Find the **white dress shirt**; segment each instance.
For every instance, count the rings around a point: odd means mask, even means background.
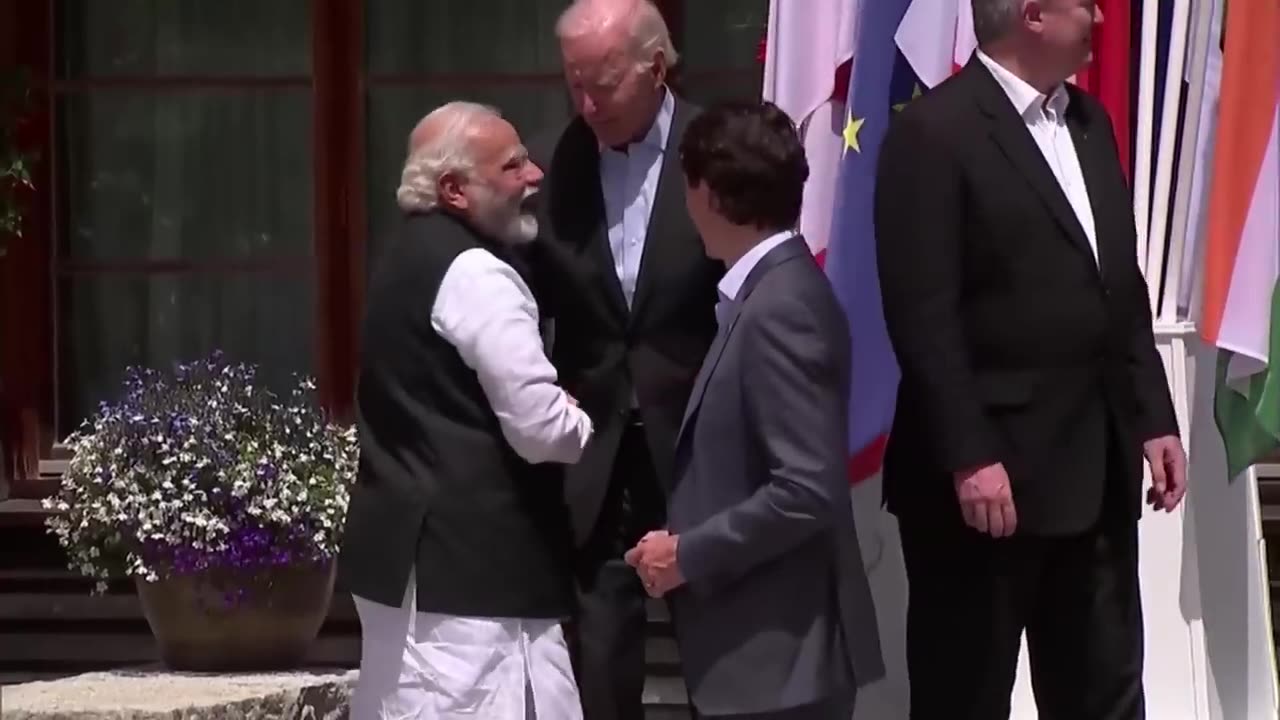
[[[509,720],[532,718],[581,719],[580,702],[562,628],[556,620],[457,616],[416,611],[416,577],[411,573],[401,607],[391,607],[354,597],[362,628],[361,675],[351,702],[351,720],[447,720],[455,718]],[[511,447],[528,462],[577,462],[592,433],[591,421],[556,384],[557,373],[545,355],[535,300],[517,271],[486,250],[476,248],[458,254],[444,275],[431,312],[431,327],[458,350],[464,362],[473,369]],[[431,578],[433,582],[450,582],[450,578]]]
[[[608,147],[600,147],[600,174],[604,199],[609,242],[615,270],[629,308],[633,300],[650,218],[654,204],[674,111],[674,96],[667,90],[655,121],[643,139],[630,144],[625,153]]]
[[[718,322],[722,322],[724,309],[736,299],[745,281],[760,260],[772,250],[795,235],[794,230],[785,230],[767,237],[755,245],[729,267],[717,285],[720,301],[717,305],[716,312]]]
[[[1083,175],[1074,143],[1065,121],[1065,114],[1070,96],[1061,84],[1047,97],[979,49],[976,54],[1003,89],[1022,118],[1069,202],[1086,235],[1096,261],[1098,257],[1095,223]]]
[[[464,362],[475,371],[509,445],[529,463],[553,462],[572,463],[579,459],[593,430],[587,414],[569,402],[568,394],[557,385],[557,372],[547,358],[539,330],[539,310],[528,287],[515,270],[488,251],[477,248],[462,252],[451,264],[442,280],[431,314],[432,328],[457,349]]]

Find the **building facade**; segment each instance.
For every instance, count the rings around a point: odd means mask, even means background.
[[[355,348],[367,260],[397,218],[393,195],[409,129],[421,115],[450,98],[473,99],[497,105],[527,138],[564,122],[569,112],[552,28],[563,0],[0,0],[0,73],[28,95],[15,129],[19,147],[30,159],[34,190],[19,193],[24,230],[0,260],[0,440],[5,447],[10,499],[47,495],[57,474],[60,441],[119,390],[123,370],[132,364],[161,368],[222,349],[231,359],[258,363],[270,381],[301,373],[316,376],[324,404],[339,417],[348,415],[354,393]],[[758,96],[762,79],[758,54],[768,11],[768,0],[664,0],[660,2],[682,56],[675,86],[696,101]]]

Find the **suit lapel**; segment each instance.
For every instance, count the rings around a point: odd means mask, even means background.
[[[997,81],[975,56],[966,68],[978,88],[978,100],[980,108],[992,121],[991,135],[1012,164],[1036,192],[1069,239],[1093,260],[1093,252],[1086,235],[1069,201],[1022,118],[1018,113]]]
[[[1067,123],[1078,158],[1094,222],[1099,271],[1102,277],[1107,277],[1108,267],[1105,239],[1110,237],[1109,209],[1111,203],[1102,188],[1107,187],[1106,176],[1115,171],[1115,158],[1110,156],[1107,143],[1100,141],[1093,129],[1091,120],[1082,109],[1079,98],[1073,97],[1067,112]]]
[[[731,301],[729,310],[706,355],[696,377],[677,437],[677,448],[678,448],[703,398],[709,380],[719,362],[739,315],[740,301]]]
[[[589,218],[584,252],[603,277],[604,290],[608,303],[617,318],[626,320],[628,313],[625,297],[616,272],[612,251],[609,245],[607,219],[600,165],[600,153],[595,137],[587,125],[580,118],[575,121],[577,125],[572,145],[572,162],[568,163],[572,176],[565,179],[564,187],[571,188],[570,192],[581,193],[578,201],[583,204],[578,210]]]
[[[677,436],[676,447],[678,453],[688,431],[692,426],[705,394],[707,385],[722,357],[729,338],[736,325],[742,306],[763,277],[771,270],[786,261],[799,256],[811,256],[807,244],[801,236],[797,235],[777,246],[764,255],[749,272],[730,307],[711,345],[695,380]]]
[[[653,292],[657,275],[667,264],[662,260],[670,242],[678,238],[680,224],[685,222],[684,182],[679,160],[679,142],[690,119],[687,106],[675,97],[673,113],[661,161],[662,165],[655,194],[654,206],[651,211],[645,237],[645,244],[638,272],[636,290],[631,310],[631,318],[640,317]]]

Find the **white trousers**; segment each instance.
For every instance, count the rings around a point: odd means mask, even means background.
[[[362,632],[361,664],[358,682],[351,700],[351,720],[582,720],[582,710],[562,628],[557,621],[535,619],[462,617],[415,611],[415,580],[411,575],[403,604],[398,609],[354,596]]]

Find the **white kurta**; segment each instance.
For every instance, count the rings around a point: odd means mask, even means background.
[[[582,710],[563,631],[558,621],[536,619],[460,617],[416,611],[416,580],[411,573],[401,607],[392,607],[355,597],[362,630],[361,674],[351,701],[351,720],[582,720]],[[592,433],[591,421],[556,384],[557,374],[544,353],[535,299],[516,271],[486,250],[475,248],[459,254],[443,277],[431,314],[432,329],[456,348],[464,362],[474,370],[510,447],[528,462],[577,462]],[[449,582],[449,578],[432,578],[432,582]]]
[[[362,628],[361,673],[351,701],[351,720],[582,720],[582,711],[563,631],[557,621],[505,618],[472,618],[417,612],[414,597],[415,581],[411,576],[403,607],[395,608],[354,597]]]

